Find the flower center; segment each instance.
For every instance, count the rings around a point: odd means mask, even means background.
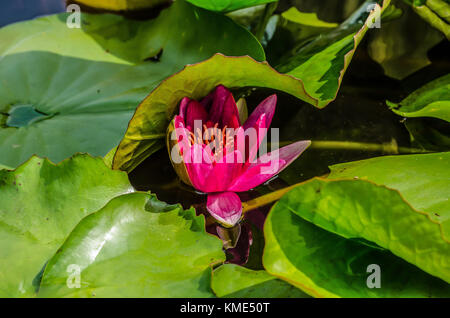
[[[205,145],[209,147],[212,151],[215,157],[217,158],[222,155],[225,155],[227,151],[234,143],[234,129],[229,128],[225,125],[222,129],[218,128],[218,122],[214,125],[209,121],[205,124],[203,124],[202,128],[197,128],[194,132],[190,132],[189,140],[191,145],[197,144],[201,145]]]

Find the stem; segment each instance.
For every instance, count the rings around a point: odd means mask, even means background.
[[[263,14],[256,27],[254,33],[256,38],[261,42],[264,36],[267,24],[270,18],[276,9],[278,4],[278,1],[270,3],[269,3],[265,6]]]
[[[393,140],[392,142],[378,144],[376,143],[355,142],[349,141],[312,141],[310,148],[314,149],[323,149],[346,150],[360,150],[370,152],[381,152],[387,154],[403,154],[422,153],[426,153],[431,152],[426,150],[417,148],[398,147],[397,143]],[[279,142],[279,147],[281,147],[292,143],[292,141]]]
[[[431,152],[422,149],[402,147],[398,147],[396,142],[379,144],[371,143],[352,142],[342,141],[313,141],[310,148],[321,149],[340,149],[353,150],[378,151],[389,154],[410,153],[418,153]],[[243,209],[243,213],[269,204],[279,200],[281,197],[292,189],[303,183],[298,183],[284,188],[242,203]],[[292,142],[279,142],[280,147]]]
[[[278,190],[248,201],[242,203],[243,210],[243,213],[269,204],[278,200],[286,193],[295,187],[299,185],[300,184],[296,184],[291,186]]]

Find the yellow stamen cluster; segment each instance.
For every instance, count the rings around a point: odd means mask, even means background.
[[[233,133],[229,130],[227,130],[227,125],[222,129],[218,129],[218,122],[213,127],[209,128],[205,125],[203,125],[203,131],[198,127],[195,132],[190,132],[190,136],[189,140],[192,145],[196,143],[200,145],[205,144],[209,146],[214,152],[216,158],[223,153],[223,149],[228,147],[234,143],[234,137]]]

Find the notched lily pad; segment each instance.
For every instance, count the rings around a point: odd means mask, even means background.
[[[326,198],[320,202],[314,201],[314,194],[304,197],[298,197],[299,191],[292,191],[275,204],[267,218],[264,229],[266,240],[266,245],[263,257],[264,266],[268,272],[296,286],[312,296],[319,297],[450,297],[450,285],[439,279],[427,274],[419,269],[387,251],[381,251],[342,237],[325,230],[307,221],[301,216],[304,208],[317,202],[319,206],[326,204],[331,207],[336,196]],[[380,269],[380,288],[370,288],[370,283],[376,283],[375,278],[369,276],[374,273],[368,269],[371,264],[377,264]],[[352,205],[346,205],[342,212],[346,211],[354,217],[358,205],[355,201],[352,210]],[[355,193],[355,197],[359,196],[361,202],[366,196],[361,197],[361,193]],[[300,200],[306,203],[301,206]],[[411,234],[414,240],[418,237]]]
[[[13,171],[0,170],[0,297],[32,297],[39,288],[40,274],[44,266],[76,225],[82,218],[99,209],[111,199],[119,195],[133,191],[126,174],[118,171],[113,171],[106,167],[101,158],[94,158],[87,155],[77,155],[56,165],[45,159],[34,157]]]
[[[399,103],[395,103],[387,101],[388,106],[392,109],[392,111],[401,116],[408,117],[432,117],[441,119],[450,122],[450,74],[447,74],[428,83],[412,93]]]
[[[194,209],[185,211],[179,206],[167,206],[161,212],[161,204],[155,208],[154,196],[144,193],[134,193],[115,198],[99,211],[83,219],[77,226],[55,256],[49,262],[44,272],[39,294],[40,297],[207,297],[213,297],[210,287],[211,265],[226,261],[220,240],[205,232],[203,216],[195,216]],[[79,288],[70,288],[66,282],[72,282],[71,272],[66,270],[70,267],[79,269]],[[204,227],[193,226],[196,222]]]

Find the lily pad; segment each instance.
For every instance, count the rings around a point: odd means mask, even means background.
[[[389,250],[396,255],[415,265],[430,274],[450,282],[450,245],[448,229],[430,217],[427,213],[415,210],[405,201],[397,191],[362,180],[330,180],[314,179],[295,188],[280,200],[280,205],[306,220],[326,230],[348,239],[362,239]]]
[[[225,0],[227,1],[221,0],[186,0],[195,5],[212,11],[227,12],[233,11],[250,7],[273,2],[277,0]]]
[[[264,266],[269,273],[282,279],[300,288],[311,296],[318,297],[450,297],[450,285],[439,279],[427,274],[416,267],[393,255],[388,251],[373,248],[354,240],[349,240],[320,228],[299,216],[302,212],[304,205],[314,204],[314,194],[307,197],[298,197],[300,190],[309,188],[312,193],[316,193],[312,186],[320,182],[316,180],[287,194],[274,206],[269,214],[264,227],[266,244],[263,260]],[[372,264],[378,265],[380,270],[380,288],[370,288],[366,281],[373,283],[371,276],[373,270],[368,266]],[[330,208],[333,204],[330,196],[327,202],[321,200],[321,205],[327,204]],[[370,189],[358,203],[368,198],[372,193]],[[355,183],[356,187],[360,186],[364,181]],[[375,189],[377,186],[364,182]],[[415,241],[418,236],[411,235]],[[349,204],[346,208],[352,208]],[[300,201],[305,202],[303,206]]]
[[[118,171],[113,171],[106,167],[101,158],[93,158],[87,155],[77,155],[56,165],[45,159],[33,157],[14,171],[0,170],[0,297],[29,297],[34,295],[38,288],[40,279],[40,273],[46,263],[53,255],[75,226],[82,218],[99,209],[111,199],[119,195],[133,191],[126,174]]]
[[[450,74],[447,74],[428,83],[415,91],[399,103],[395,103],[387,101],[388,106],[392,109],[392,111],[401,116],[408,117],[432,117],[441,119],[450,122]]]
[[[124,11],[133,10],[148,9],[159,6],[159,5],[166,4],[171,2],[171,0],[76,0],[74,2],[94,8],[115,11]]]
[[[397,190],[410,205],[417,210],[427,213],[432,220],[447,229],[442,233],[449,242],[450,240],[450,222],[450,204],[449,200],[450,194],[450,167],[448,163],[450,160],[450,152],[443,153],[423,154],[417,155],[385,156],[330,166],[331,172],[328,179],[340,179],[344,178],[366,180]]]
[[[222,243],[218,238],[206,233],[203,216],[195,216],[195,209],[185,211],[178,205],[169,206],[156,200],[152,195],[144,193],[134,193],[115,198],[99,211],[83,219],[77,226],[55,256],[49,262],[43,275],[39,296],[46,297],[213,297],[210,287],[211,265],[225,261],[225,256],[222,250]],[[80,274],[79,288],[66,283],[71,280],[71,273],[66,270],[76,266]]]
[[[296,7],[292,7],[280,15],[288,21],[307,26],[319,28],[334,28],[339,25],[336,23],[332,23],[320,20],[315,12],[310,13],[300,12]]]
[[[237,265],[229,264],[225,264],[214,270],[211,285],[214,292],[218,297],[229,298],[308,298],[309,296],[297,288],[273,276],[269,275],[266,271],[262,270],[255,271]]]
[[[259,60],[265,59],[263,49],[253,35],[226,16],[198,8],[184,1],[179,0],[167,9],[163,10],[156,19],[144,21],[128,20],[120,16],[110,14],[94,15],[85,13],[81,15],[82,29],[71,29],[66,26],[67,14],[55,15],[11,25],[0,29],[0,142],[0,164],[16,167],[34,154],[50,158],[53,162],[58,162],[77,152],[85,152],[102,156],[118,144],[135,109],[142,100],[161,80],[179,70],[185,65],[203,60],[218,52],[233,55],[250,55]],[[158,125],[158,117],[153,124]]]

